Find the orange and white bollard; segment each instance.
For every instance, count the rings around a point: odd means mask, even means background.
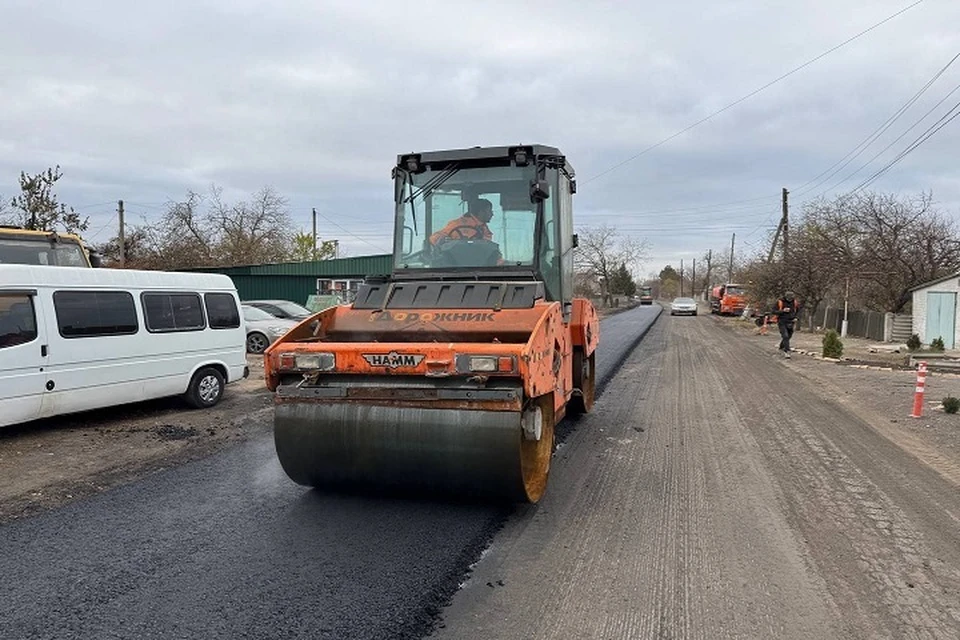
[[[927,371],[927,362],[920,362],[918,366],[917,377],[917,382],[915,392],[913,411],[909,416],[913,418],[922,418],[923,404],[925,390],[925,382]]]

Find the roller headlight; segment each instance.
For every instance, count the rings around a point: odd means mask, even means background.
[[[498,358],[495,356],[469,356],[468,365],[471,372],[496,372]]]
[[[294,356],[295,369],[329,371],[336,368],[335,354],[331,353],[301,353]]]

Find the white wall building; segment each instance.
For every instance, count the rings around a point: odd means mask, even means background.
[[[917,334],[923,344],[929,344],[938,337],[942,338],[946,349],[953,349],[960,346],[960,308],[957,301],[960,296],[960,272],[922,285],[912,290],[913,322],[913,333]]]

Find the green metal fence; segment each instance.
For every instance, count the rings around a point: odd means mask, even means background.
[[[234,267],[187,269],[191,271],[225,274],[232,278],[241,300],[270,299],[283,299],[305,304],[309,295],[317,294],[317,279],[361,279],[369,276],[390,274],[392,267],[392,255],[382,254],[319,261],[238,266]]]

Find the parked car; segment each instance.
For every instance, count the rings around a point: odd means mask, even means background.
[[[262,310],[277,318],[296,320],[302,320],[314,314],[305,307],[290,301],[276,299],[278,300],[262,300],[244,301],[243,304],[257,308]]]
[[[246,349],[248,353],[260,354],[271,344],[285,334],[292,328],[300,323],[296,320],[278,318],[259,308],[243,303],[241,307],[246,327]]]
[[[679,297],[674,299],[671,305],[671,315],[691,315],[696,316],[698,312],[698,308],[697,303],[694,299],[686,297]]]
[[[221,399],[225,386],[249,375],[244,352],[245,334],[238,308],[239,300],[231,279],[222,275],[73,267],[5,265],[0,269],[0,427],[58,415],[181,394],[195,408],[211,407]]]

